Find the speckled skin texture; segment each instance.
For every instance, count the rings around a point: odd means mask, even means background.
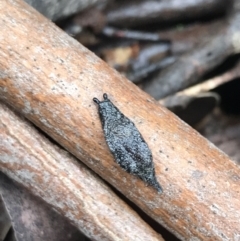
[[[123,169],[129,173],[137,176],[141,179],[148,184],[152,186],[160,193],[163,191],[155,176],[154,165],[152,159],[152,154],[147,144],[133,122],[121,113],[118,109],[108,98],[107,94],[103,94],[104,100],[100,102],[97,98],[93,98],[93,101],[98,104],[100,117],[106,141],[112,154],[114,155],[115,160]]]

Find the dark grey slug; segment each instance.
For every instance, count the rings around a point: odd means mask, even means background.
[[[93,101],[98,104],[100,117],[106,141],[108,145],[110,150],[114,157],[116,162],[126,171],[129,173],[137,176],[141,179],[148,184],[152,186],[160,193],[163,191],[155,176],[154,164],[152,160],[152,154],[147,144],[133,122],[121,113],[117,107],[109,100],[107,94],[103,95],[104,100],[100,102],[97,98],[93,98]]]

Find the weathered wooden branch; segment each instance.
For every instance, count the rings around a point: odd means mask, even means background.
[[[213,145],[142,91],[111,68],[93,54],[25,4],[19,0],[0,2],[0,23],[2,27],[0,38],[0,99],[11,105],[60,144],[82,161],[158,222],[163,225],[183,240],[197,239],[202,240],[233,240],[239,237],[240,229],[239,223],[240,215],[240,172],[239,167]],[[96,107],[92,101],[93,97],[101,98],[105,91],[117,107],[136,124],[152,151],[157,177],[163,188],[163,194],[159,194],[152,188],[147,186],[139,179],[125,172],[114,161],[104,140],[103,134]]]
[[[120,199],[111,190],[106,184],[83,165],[65,151],[54,145],[34,129],[34,127],[16,115],[4,105],[0,103],[0,111],[1,115],[0,122],[0,158],[0,170],[25,187],[32,193],[42,199],[60,213],[65,216],[88,237],[94,240],[159,240],[163,240],[160,236],[153,231],[147,224]]]

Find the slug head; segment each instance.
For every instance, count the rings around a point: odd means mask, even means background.
[[[118,118],[119,112],[118,110],[112,103],[108,98],[107,94],[105,92],[103,95],[104,100],[103,101],[99,101],[97,98],[93,98],[93,101],[98,105],[99,109],[100,119],[101,117],[102,122],[110,121],[111,120],[115,118]]]

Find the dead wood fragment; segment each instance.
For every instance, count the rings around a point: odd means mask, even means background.
[[[161,106],[150,97],[107,65],[93,54],[44,18],[18,0],[12,1],[0,1],[0,23],[2,27],[2,32],[0,36],[0,71],[1,75],[0,88],[0,99],[10,104],[49,135],[57,142],[76,156],[159,223],[183,240],[197,239],[202,240],[233,240],[240,231],[239,223],[240,215],[240,169],[235,163],[194,130],[177,118],[172,113]],[[120,110],[134,122],[151,149],[157,177],[163,188],[163,195],[158,195],[153,188],[147,186],[140,180],[124,171],[114,162],[105,142],[96,107],[92,102],[93,97],[101,98],[104,92],[108,93],[109,97]]]
[[[127,74],[128,79],[135,83],[139,83],[140,82],[150,74],[151,74],[172,64],[176,61],[176,58],[174,57],[167,57],[163,59],[162,60],[155,63],[148,64],[147,66],[140,68]]]
[[[156,23],[161,24],[168,22],[179,22],[183,20],[198,19],[205,17],[212,16],[221,15],[226,12],[228,8],[232,5],[232,1],[229,1],[226,8],[226,2],[223,0],[212,0],[208,1],[204,0],[192,1],[172,0],[174,1],[164,0],[160,1],[154,0],[150,1],[146,0],[142,0],[140,1],[120,1],[114,4],[113,8],[109,9],[107,12],[107,20],[109,24],[114,26],[129,27],[140,26],[144,24]]]
[[[160,35],[156,33],[144,32],[140,31],[124,30],[118,29],[111,27],[107,26],[103,29],[102,33],[107,36],[110,37],[115,37],[129,39],[142,40],[147,41],[151,41],[155,42],[156,41],[160,41],[161,39]]]
[[[171,51],[172,55],[174,55],[178,56],[187,52],[189,52],[198,46],[199,44],[200,43],[208,41],[214,36],[220,32],[221,32],[221,30],[226,28],[226,20],[224,17],[223,19],[219,19],[211,21],[209,21],[205,23],[193,23],[175,26],[172,28],[160,31],[158,35],[162,37],[160,38],[171,43]]]
[[[0,143],[0,170],[11,178],[25,187],[33,194],[39,197],[49,204],[62,215],[66,217],[82,232],[88,237],[95,240],[164,240],[152,230],[145,223],[98,178],[82,164],[62,150],[53,145],[42,136],[30,125],[18,117],[5,106],[0,103],[0,111],[1,115],[0,124],[0,140],[5,140]]]
[[[160,99],[183,89],[196,83],[201,80],[204,75],[224,61],[229,56],[240,52],[239,35],[240,37],[240,27],[239,23],[240,19],[240,13],[236,13],[229,21],[229,24],[226,30],[216,36],[210,41],[208,41],[201,45],[197,48],[190,52],[182,56],[172,65],[158,74],[152,79],[144,84],[143,89],[152,96],[156,99]]]

